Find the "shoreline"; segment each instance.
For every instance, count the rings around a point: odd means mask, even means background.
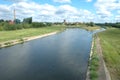
[[[29,37],[22,38],[20,39],[7,41],[5,42],[1,42],[0,44],[0,48],[2,48],[12,46],[17,44],[22,43],[36,39],[45,37],[56,34],[59,32],[57,31],[49,33],[48,33],[41,35]]]
[[[91,51],[90,51],[89,60],[88,60],[88,68],[87,68],[87,72],[86,72],[86,80],[92,80],[90,79],[90,73],[91,71],[90,71],[90,62],[92,58],[92,56],[94,53],[93,53],[94,49],[93,49],[96,44],[98,49],[98,45],[100,46],[100,50],[97,50],[97,54],[99,56],[99,63],[102,63],[99,65],[99,68],[97,73],[98,73],[98,78],[96,79],[103,80],[104,79],[104,80],[111,80],[111,77],[107,67],[105,61],[104,62],[103,55],[102,55],[102,49],[100,45],[100,42],[97,42],[97,41],[100,41],[99,37],[97,36],[96,38],[94,34],[93,40],[92,40]],[[102,74],[100,70],[102,69]],[[102,75],[104,73],[104,76]],[[96,43],[98,43],[98,45]],[[99,51],[100,51],[100,52]],[[99,52],[99,53],[98,53]]]
[[[94,41],[94,39],[95,41],[94,36],[91,44],[91,48],[89,57],[88,62],[88,66],[86,74],[86,80],[90,80],[90,74],[89,76],[90,72],[90,63],[93,53]]]

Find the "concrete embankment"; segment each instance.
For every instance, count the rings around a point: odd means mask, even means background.
[[[93,54],[94,41],[94,36],[93,38],[91,48],[89,59],[89,62],[90,62]],[[88,67],[86,76],[86,80],[90,80],[90,74],[89,76],[90,73],[90,69],[89,71],[90,67],[89,65],[91,64],[89,63],[88,63]]]

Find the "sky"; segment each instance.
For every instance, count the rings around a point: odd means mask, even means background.
[[[31,17],[32,17],[34,22],[63,22],[63,21],[65,18],[67,22],[93,22],[97,23],[112,22],[120,22],[120,0],[0,0],[0,19],[9,20],[13,20],[14,18],[13,19],[14,8],[16,11],[16,18],[21,20],[21,22],[24,18]]]

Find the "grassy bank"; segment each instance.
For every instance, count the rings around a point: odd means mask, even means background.
[[[96,30],[101,28],[98,26],[93,26],[95,27],[87,26],[89,27],[85,26],[84,27],[80,27],[89,31],[91,31]]]
[[[80,28],[85,29],[89,31],[93,31],[101,28],[100,26],[95,26],[97,25],[93,26],[88,26],[84,24],[80,24],[82,25],[68,25],[68,28]]]
[[[109,71],[110,71],[110,73],[112,80],[120,80],[120,29],[112,28],[111,29],[107,29],[107,30],[98,34],[101,40],[101,43],[103,51],[103,56]]]
[[[90,70],[89,68],[90,74],[89,73],[90,76],[90,80],[97,80],[98,78],[98,72],[99,64],[99,60],[98,55],[96,51],[97,50],[96,47],[96,41],[95,43],[96,36],[94,36],[93,45],[92,43],[93,47],[92,50],[92,54],[91,59],[89,64],[90,66]]]
[[[0,42],[3,42],[11,40],[20,39],[24,38],[25,37],[29,37],[34,36],[41,35],[52,32],[57,31],[59,31],[65,28],[65,26],[52,26],[48,27],[36,28],[23,29],[21,30],[7,31],[0,31]]]

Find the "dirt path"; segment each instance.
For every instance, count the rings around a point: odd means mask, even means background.
[[[99,65],[98,76],[98,80],[111,80],[110,76],[109,71],[108,71],[103,58],[101,45],[100,44],[100,40],[98,36],[95,40],[96,48],[98,50],[96,50],[98,54],[99,58]]]

